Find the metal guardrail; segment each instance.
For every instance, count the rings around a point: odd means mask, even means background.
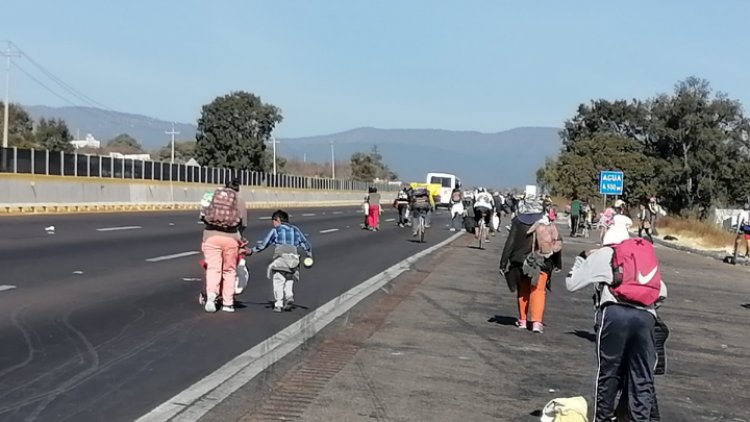
[[[369,186],[375,186],[380,191],[396,191],[399,187],[385,183],[370,183],[352,180],[296,176],[284,174],[275,175],[262,172],[195,166],[180,164],[85,154],[54,152],[47,150],[24,149],[14,148],[0,148],[0,173],[28,174],[106,178],[130,180],[148,180],[214,184],[223,184],[235,177],[239,178],[243,186],[273,187],[299,189],[319,190],[366,191]]]

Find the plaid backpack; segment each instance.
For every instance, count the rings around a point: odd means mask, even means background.
[[[241,218],[239,214],[238,205],[238,192],[229,188],[219,188],[214,193],[211,202],[206,211],[205,220],[208,224],[222,228],[230,229],[239,226],[241,222]]]

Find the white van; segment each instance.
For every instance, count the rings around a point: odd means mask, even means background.
[[[433,184],[438,184],[441,186],[440,191],[440,197],[436,199],[436,207],[450,207],[450,197],[454,188],[461,188],[461,181],[456,175],[444,173],[428,173],[426,179],[426,183]]]

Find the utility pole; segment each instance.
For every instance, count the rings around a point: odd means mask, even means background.
[[[165,131],[165,134],[171,135],[171,163],[174,164],[175,158],[175,135],[181,134],[179,133],[181,132],[176,132],[174,127],[174,123],[173,121],[171,131]]]
[[[273,136],[271,136],[271,140],[270,141],[273,145],[273,175],[276,176],[277,174],[277,159],[276,148],[276,144],[280,142]]]
[[[332,179],[335,179],[335,155],[334,142],[332,141],[330,141],[331,149],[331,163]]]
[[[3,132],[2,148],[8,148],[8,137],[9,115],[9,95],[10,79],[11,57],[21,57],[20,52],[11,50],[12,43],[7,40],[6,50],[0,54],[6,57],[6,77],[5,96],[4,109]]]

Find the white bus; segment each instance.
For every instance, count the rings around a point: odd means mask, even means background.
[[[431,184],[440,184],[440,197],[435,199],[437,207],[450,207],[450,197],[454,188],[461,188],[461,181],[456,175],[444,173],[428,173],[426,179],[426,183]]]

